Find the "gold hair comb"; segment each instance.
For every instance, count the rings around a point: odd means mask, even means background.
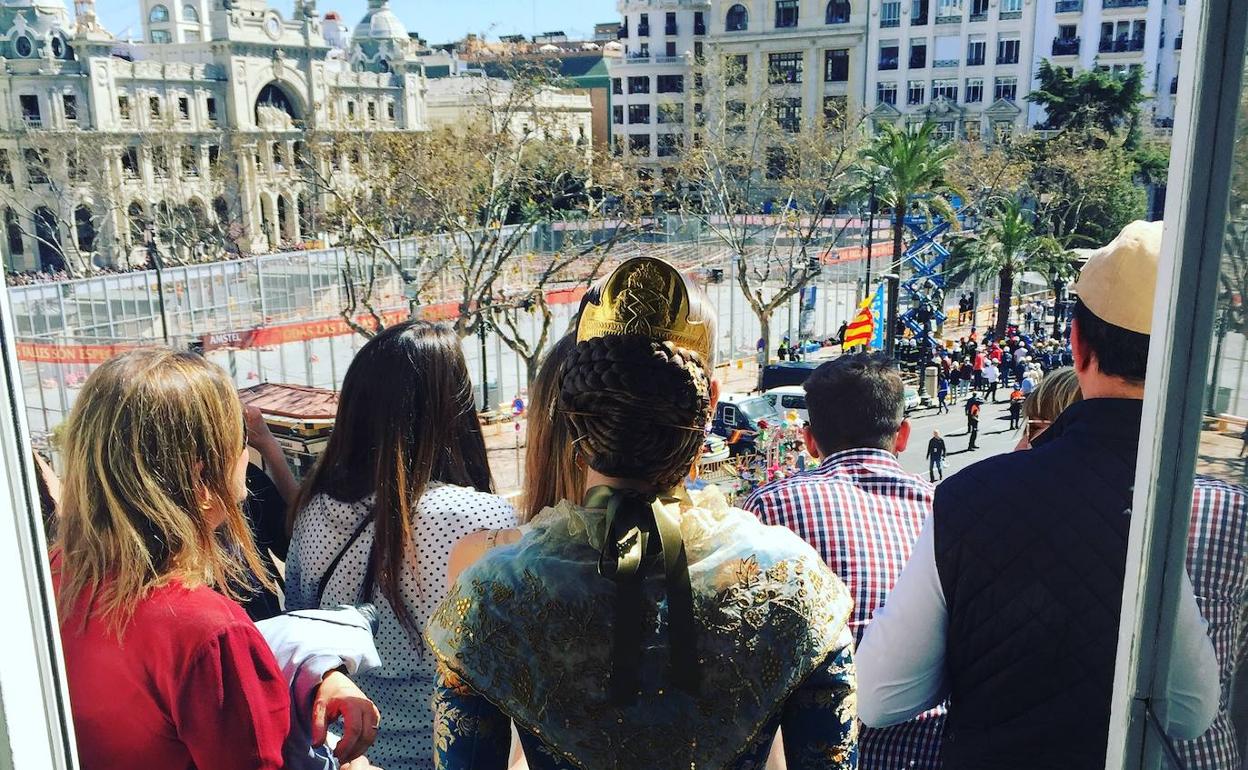
[[[639,335],[658,341],[671,341],[677,346],[697,352],[706,361],[710,360],[711,344],[709,329],[705,323],[690,319],[690,294],[683,278],[673,266],[664,261],[649,257],[641,257],[624,261],[606,280],[597,303],[589,303],[582,312],[577,331],[577,342],[610,335]]]

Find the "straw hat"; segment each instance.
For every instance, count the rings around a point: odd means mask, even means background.
[[[1084,305],[1103,321],[1128,330],[1147,335],[1151,333],[1152,315],[1163,229],[1163,222],[1135,221],[1126,226],[1112,242],[1090,254],[1072,290],[1077,293]]]

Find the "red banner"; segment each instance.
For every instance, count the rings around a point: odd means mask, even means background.
[[[21,361],[60,364],[100,364],[117,354],[134,348],[134,345],[60,345],[44,343],[17,342],[17,358]]]
[[[305,341],[354,334],[352,327],[342,317],[315,321],[290,323],[238,331],[204,335],[202,339],[204,351],[226,348],[244,348],[267,347],[285,343]],[[381,315],[383,324],[389,325],[401,322],[409,316],[406,309],[385,311]],[[370,328],[376,325],[370,315],[361,315],[354,320],[361,325]]]

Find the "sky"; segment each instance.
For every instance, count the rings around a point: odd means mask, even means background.
[[[432,44],[456,40],[471,32],[493,37],[510,34],[532,35],[536,32],[562,30],[574,39],[592,38],[594,23],[616,21],[620,17],[614,0],[472,0],[465,2],[438,0],[390,0],[392,9],[411,31],[417,32]],[[120,36],[130,27],[127,37],[141,37],[137,0],[96,0],[97,13],[106,27],[114,34]],[[321,14],[337,9],[352,26],[366,12],[367,0],[316,0]],[[293,0],[271,0],[271,4],[288,18],[293,7]]]

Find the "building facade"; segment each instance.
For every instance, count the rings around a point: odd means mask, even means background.
[[[121,45],[98,23],[92,0],[78,0],[73,21],[58,0],[19,0],[0,8],[0,57],[6,72],[0,80],[0,213],[4,262],[9,270],[84,270],[91,266],[128,266],[157,257],[195,259],[197,249],[225,247],[241,251],[263,251],[314,239],[313,214],[323,202],[308,164],[324,164],[318,174],[362,174],[361,158],[324,158],[307,144],[319,133],[350,130],[395,131],[426,130],[425,78],[408,34],[385,0],[370,0],[368,13],[355,28],[348,50],[335,49],[326,41],[314,0],[298,0],[290,19],[258,0],[212,0],[210,7],[142,0],[146,43]],[[188,10],[205,11],[196,43]],[[176,42],[149,42],[163,28]]]
[[[471,126],[475,121],[495,120],[494,131],[506,129],[517,138],[535,132],[540,138],[571,142],[591,153],[594,124],[594,111],[590,95],[587,90],[549,87],[539,89],[523,104],[517,104],[512,92],[515,87],[513,81],[482,75],[461,75],[429,80],[427,90],[427,111],[430,127],[435,129]]]
[[[781,87],[790,105],[780,110],[780,120],[808,118],[842,108],[852,115],[865,114],[872,123],[934,121],[942,136],[988,141],[1044,123],[1044,111],[1024,99],[1037,85],[1037,71],[1043,58],[1078,72],[1097,68],[1123,73],[1136,66],[1143,71],[1149,117],[1162,128],[1172,121],[1186,3],[1178,0],[714,0],[696,5],[707,33],[693,43],[729,57],[751,75],[751,82]],[[677,130],[655,125],[655,78],[662,74],[691,76],[694,62],[670,58],[657,61],[652,27],[668,15],[693,6],[673,2],[622,0],[624,57],[612,67],[614,110],[613,132],[618,141],[658,163],[671,152],[658,153],[659,136]],[[635,34],[644,21],[647,36]]]

